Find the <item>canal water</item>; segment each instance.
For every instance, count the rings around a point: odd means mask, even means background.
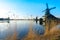
[[[30,27],[32,31],[37,35],[43,35],[45,30],[44,26],[39,24],[39,21],[37,24],[35,21],[31,21],[30,19],[30,21],[26,20],[25,21],[21,20],[14,20],[10,21],[9,22],[7,21],[0,21],[0,40],[5,40],[10,39],[15,35],[17,38],[18,40],[19,38],[22,39],[27,35],[28,35],[30,29]]]

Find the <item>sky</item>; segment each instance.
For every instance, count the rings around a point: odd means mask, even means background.
[[[49,8],[54,7],[56,7],[56,9],[51,10],[50,13],[59,18],[60,18],[60,0],[0,0],[0,18],[3,17],[3,18],[10,17],[11,19],[14,18],[21,18],[19,19],[27,18],[31,18],[31,15],[34,19],[37,15],[40,19],[43,15],[44,17],[45,12],[41,12],[46,9],[46,3],[48,3],[49,7]]]

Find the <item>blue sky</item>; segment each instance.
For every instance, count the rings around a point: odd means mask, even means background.
[[[0,0],[0,17],[8,17],[9,16],[11,18],[30,18],[32,14],[33,18],[37,16],[40,18],[41,17],[46,13],[42,12],[45,8],[46,10],[46,3],[50,4],[49,5],[49,8],[54,7],[56,7],[56,9],[51,10],[51,14],[52,14],[57,17],[60,17],[60,0]]]

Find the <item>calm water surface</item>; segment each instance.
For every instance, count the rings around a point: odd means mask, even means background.
[[[21,21],[17,20],[19,21],[10,21],[9,23],[6,21],[0,21],[0,39],[3,40],[9,36],[13,37],[11,36],[15,33],[17,33],[16,36],[17,34],[17,38],[21,38],[25,37],[28,33],[31,26],[33,32],[38,35],[43,35],[44,33],[44,29],[45,31],[44,27],[45,26],[43,26],[38,23],[37,22],[37,25],[35,21]]]

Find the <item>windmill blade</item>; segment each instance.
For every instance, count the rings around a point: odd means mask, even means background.
[[[46,11],[46,9],[42,11],[42,12]]]
[[[48,3],[46,3],[46,6],[48,10]]]
[[[47,11],[45,10],[50,9],[48,7],[48,3],[46,3],[46,6],[47,8],[41,12]]]
[[[50,8],[49,10],[55,9],[57,7],[52,7],[54,8]]]

